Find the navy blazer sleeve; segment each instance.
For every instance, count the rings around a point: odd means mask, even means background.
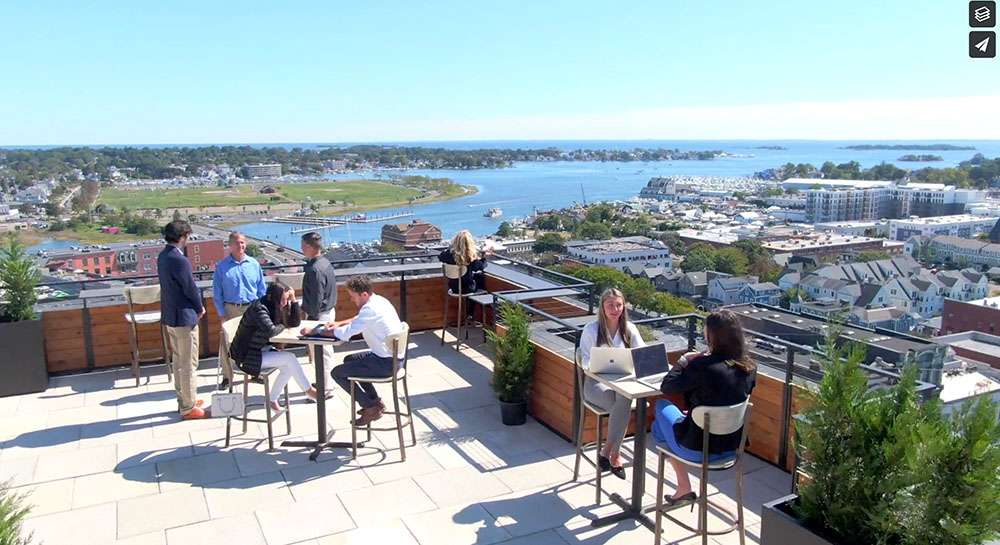
[[[200,313],[204,310],[200,291],[197,287],[194,279],[192,267],[185,257],[180,259],[175,259],[175,278],[184,295],[196,312]]]

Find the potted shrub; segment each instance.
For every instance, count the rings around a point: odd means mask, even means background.
[[[859,347],[837,347],[827,341],[824,374],[817,390],[812,392],[805,411],[796,422],[796,448],[803,476],[798,493],[764,504],[762,511],[761,543],[765,545],[789,544],[882,545],[969,544],[986,542],[1000,533],[1000,425],[997,421],[998,405],[985,395],[950,415],[944,415],[936,398],[921,404],[916,392],[916,367],[907,368],[897,384],[885,389],[869,389],[866,372],[860,367],[865,352]]]
[[[33,310],[36,299],[35,288],[40,277],[34,262],[27,253],[25,247],[11,235],[0,251],[0,344],[5,352],[0,359],[0,372],[4,378],[0,382],[0,396],[12,395],[44,391],[49,385],[45,359],[42,323]]]
[[[499,309],[499,315],[506,330],[502,335],[487,330],[488,339],[493,346],[495,355],[492,386],[500,401],[502,420],[505,425],[520,425],[526,422],[527,402],[531,387],[534,362],[533,358],[534,348],[530,339],[529,316],[520,306],[504,302]]]
[[[25,496],[11,491],[8,483],[0,483],[0,545],[28,545],[31,541],[32,535],[26,535],[22,526],[24,521],[30,513],[31,507],[26,501]]]

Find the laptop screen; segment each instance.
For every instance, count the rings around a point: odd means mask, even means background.
[[[665,347],[662,343],[656,343],[644,347],[632,349],[632,354],[636,377],[645,377],[668,371],[668,365]]]

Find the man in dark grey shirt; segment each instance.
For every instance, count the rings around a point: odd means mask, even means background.
[[[319,320],[327,323],[335,320],[335,308],[337,300],[337,285],[335,271],[331,263],[323,254],[323,243],[321,235],[316,232],[308,232],[301,237],[301,250],[306,259],[302,289],[302,307],[309,320]],[[324,372],[328,374],[333,366],[333,359],[334,353],[332,345],[324,345],[322,349],[323,353]]]

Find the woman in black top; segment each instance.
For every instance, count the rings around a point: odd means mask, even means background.
[[[481,253],[477,250],[475,239],[468,230],[461,230],[453,239],[450,246],[439,254],[439,261],[446,264],[466,267],[466,273],[459,279],[449,279],[449,290],[453,293],[458,293],[460,280],[462,294],[470,294],[485,288],[484,271],[487,265],[486,258],[490,252]],[[470,304],[466,304],[466,312],[468,316],[472,316],[474,307]]]
[[[694,352],[684,354],[661,383],[661,391],[666,394],[682,394],[689,410],[685,415],[672,402],[658,401],[653,429],[654,437],[672,452],[689,461],[702,462],[703,431],[689,416],[697,406],[727,406],[741,403],[749,397],[755,383],[755,365],[750,359],[738,317],[731,311],[723,310],[709,315],[705,322],[705,336],[709,349],[702,353]],[[727,435],[711,435],[709,439],[710,461],[727,458],[738,448],[743,428]],[[666,498],[668,504],[696,501],[697,497],[694,493],[684,464],[671,458],[670,462],[677,476],[678,486],[674,494]]]
[[[273,410],[279,410],[278,398],[288,381],[293,377],[309,398],[316,399],[316,390],[311,385],[301,365],[292,353],[274,349],[269,342],[270,338],[279,333],[286,327],[297,327],[301,320],[299,307],[294,290],[278,282],[269,285],[265,295],[259,299],[251,303],[243,315],[236,334],[230,346],[230,353],[242,371],[253,376],[258,375],[262,369],[279,368],[278,376],[271,387],[269,402]]]

